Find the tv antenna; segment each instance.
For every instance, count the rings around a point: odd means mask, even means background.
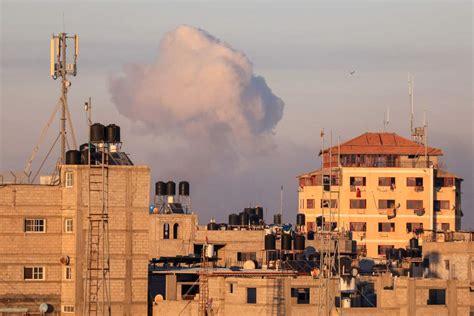
[[[383,132],[385,132],[388,128],[389,124],[390,120],[389,122],[390,109],[391,108],[387,107],[387,112],[384,112],[383,128]]]
[[[414,137],[415,139],[414,126],[414,105],[413,96],[414,78],[409,72],[408,74],[408,91],[410,103],[410,133],[413,139]]]
[[[58,140],[60,141],[60,157],[58,162],[58,166],[65,163],[65,158],[66,146],[69,149],[77,149],[76,139],[68,106],[67,92],[72,83],[68,79],[68,75],[77,76],[77,59],[79,52],[79,37],[76,35],[67,37],[67,33],[63,32],[56,35],[52,35],[50,47],[50,75],[55,80],[61,77],[61,94],[57,104],[50,116],[47,123],[44,127],[23,172],[30,183],[31,168],[33,161],[46,138],[49,129],[58,111],[60,110],[60,132],[47,154],[36,173],[37,176],[52,150]],[[67,42],[73,41],[74,49],[74,53],[68,57],[67,50]],[[67,137],[66,124],[69,128],[71,133],[71,140],[72,144],[69,144]],[[34,182],[35,177],[31,182]],[[53,178],[51,182],[55,181]]]

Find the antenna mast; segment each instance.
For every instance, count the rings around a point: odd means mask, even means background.
[[[67,36],[67,33],[63,32],[56,35],[53,34],[51,39],[50,60],[50,75],[55,80],[61,77],[61,90],[60,103],[61,107],[60,116],[60,163],[65,164],[65,159],[66,145],[69,149],[69,144],[67,141],[67,136],[66,125],[68,122],[72,135],[72,148],[76,149],[77,147],[73,128],[68,107],[67,93],[71,83],[67,78],[68,75],[77,76],[77,59],[79,51],[79,38],[77,35],[71,36]],[[68,61],[67,50],[67,41],[74,41],[74,53],[71,60]]]
[[[414,137],[414,109],[413,94],[414,78],[409,72],[408,74],[408,89],[410,101],[410,109],[411,107],[410,116],[410,133],[413,139]]]

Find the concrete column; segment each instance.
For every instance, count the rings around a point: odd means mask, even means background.
[[[407,295],[408,295],[407,300],[407,315],[416,315],[416,279],[413,279],[409,278],[408,281],[408,285],[407,283],[408,288]]]

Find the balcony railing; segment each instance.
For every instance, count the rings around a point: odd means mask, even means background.
[[[396,161],[380,161],[358,162],[354,162],[345,161],[341,162],[341,167],[357,167],[380,168],[428,168],[433,166],[433,161],[402,161],[404,162]]]

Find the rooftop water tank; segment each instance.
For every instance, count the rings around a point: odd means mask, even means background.
[[[174,196],[176,193],[176,186],[175,182],[171,181],[168,181],[166,185],[166,195],[170,196]]]
[[[417,249],[418,247],[418,239],[414,237],[409,240],[409,244],[411,249]]]
[[[237,226],[240,225],[240,219],[238,214],[237,214],[234,213],[229,215],[229,219],[228,221],[229,225],[233,226]]]
[[[304,250],[305,248],[305,236],[301,234],[296,234],[294,238],[294,249],[297,250]]]
[[[182,196],[189,196],[190,194],[190,186],[189,182],[185,181],[181,181],[180,183],[179,181],[179,187],[178,185],[179,191],[179,195]]]
[[[280,214],[274,214],[273,221],[274,224],[277,225],[281,225],[282,223],[282,215]]]
[[[119,143],[120,141],[120,127],[114,124],[110,124],[105,127],[105,142],[110,143]]]
[[[266,236],[265,234],[265,250],[275,250],[276,248],[276,240],[275,235],[271,234],[267,234]]]
[[[245,226],[249,225],[249,214],[245,212],[240,212],[242,213],[239,213],[240,220],[240,224],[241,226]]]
[[[66,152],[66,164],[69,165],[77,165],[81,164],[81,152],[78,150],[70,150]]]
[[[263,207],[258,206],[257,208],[256,206],[256,214],[258,215],[259,219],[263,220],[264,218],[264,212]]]
[[[301,213],[299,213],[296,218],[296,222],[298,226],[302,226],[305,225],[305,214]]]
[[[282,234],[281,237],[281,250],[291,250],[292,248],[292,236],[289,234]]]
[[[155,183],[155,195],[160,196],[165,196],[167,192],[166,183],[162,181],[159,181]]]
[[[208,223],[207,226],[207,230],[218,230],[219,227],[218,224],[212,221]]]
[[[103,124],[97,123],[95,123],[90,126],[90,141],[94,143],[100,143],[105,141],[105,128]]]

